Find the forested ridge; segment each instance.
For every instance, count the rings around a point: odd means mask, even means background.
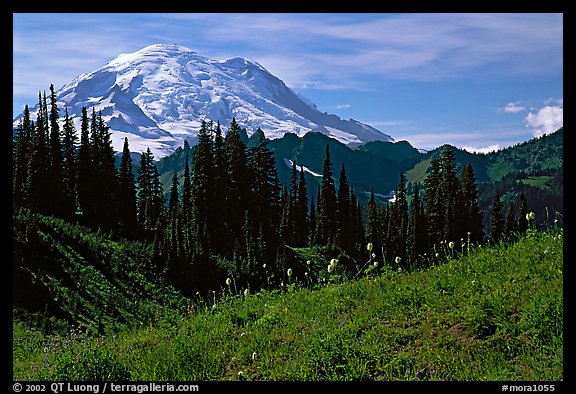
[[[316,284],[325,278],[329,261],[336,260],[342,273],[348,278],[357,277],[366,269],[366,249],[370,250],[370,262],[408,271],[427,267],[435,259],[440,259],[455,249],[465,250],[466,246],[511,241],[529,228],[531,211],[524,192],[507,194],[504,206],[501,197],[513,186],[506,176],[491,189],[478,184],[472,163],[468,162],[457,169],[454,150],[446,147],[429,158],[430,167],[423,182],[408,182],[405,173],[399,173],[394,202],[379,203],[373,191],[367,204],[361,204],[348,180],[346,164],[334,169],[329,145],[324,146],[321,182],[316,190],[309,190],[304,170],[293,160],[288,185],[279,182],[277,162],[262,131],[258,129],[249,148],[244,141],[245,131],[234,120],[226,127],[203,120],[194,149],[187,149],[183,174],[172,173],[170,192],[164,193],[157,164],[150,149],[141,153],[136,172],[127,138],[117,166],[109,129],[96,109],[83,108],[79,133],[65,108],[63,123],[52,86],[49,97],[41,93],[36,121],[31,120],[28,105],[14,135],[13,196],[16,247],[14,261],[18,279],[33,282],[34,270],[43,270],[42,256],[54,257],[43,249],[47,244],[27,242],[25,234],[51,216],[79,226],[74,231],[97,231],[101,241],[141,245],[143,273],[151,278],[162,280],[186,296],[207,296],[231,278],[239,291],[277,288],[295,277]],[[306,269],[309,255],[320,257],[327,263],[313,273]],[[489,207],[479,205],[480,192],[492,200]],[[545,176],[561,176],[558,170],[548,169]],[[372,143],[372,151],[385,149]],[[76,248],[60,240],[63,248]]]

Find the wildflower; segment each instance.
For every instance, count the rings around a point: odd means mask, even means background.
[[[438,258],[439,257],[439,253],[435,253],[435,257]]]
[[[226,285],[229,286],[230,286],[232,282],[230,278],[227,278],[226,281]]]
[[[449,245],[448,245],[450,249],[453,249],[455,245],[454,242],[450,242]]]
[[[559,222],[559,220],[557,219],[556,220],[555,218],[554,223],[556,226]]]
[[[267,266],[264,262],[263,267],[265,270]]]
[[[288,278],[289,277],[293,276],[292,275],[292,270],[290,267],[287,271]]]
[[[337,265],[338,261],[337,259],[333,258],[330,263],[334,267]]]
[[[255,360],[257,355],[256,351],[255,353],[254,351],[252,354],[252,360]]]
[[[240,335],[240,337],[242,337],[246,335],[245,331],[244,333],[243,331]]]
[[[367,245],[367,249],[369,252],[373,250],[373,245],[372,243],[368,243]]]
[[[378,267],[378,263],[376,260],[373,264],[373,265],[376,269]]]
[[[281,287],[284,287],[284,283],[282,281],[280,284]]]
[[[470,230],[469,232],[468,230],[467,235],[470,236],[471,234]]]
[[[332,271],[334,266],[331,264],[329,264],[327,269],[328,273],[332,273],[330,272]]]
[[[401,260],[401,257],[397,256],[395,259],[396,264],[400,264]]]
[[[308,259],[306,262],[307,265],[310,265],[311,263],[310,259],[309,261]]]
[[[249,294],[249,289],[245,289],[244,294],[244,295],[246,298]]]
[[[535,213],[533,212],[531,212],[526,214],[526,218],[529,222],[529,220],[534,220],[535,218]]]
[[[372,253],[372,258],[375,258],[376,256],[376,254],[374,253]]]
[[[305,276],[308,276],[308,272],[305,272]]]

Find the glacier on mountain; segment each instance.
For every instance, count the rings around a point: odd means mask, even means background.
[[[355,145],[374,140],[393,141],[391,137],[370,126],[352,119],[344,120],[335,115],[320,112],[314,104],[289,88],[278,78],[257,63],[239,57],[223,61],[209,59],[187,48],[173,44],[153,44],[133,53],[122,54],[98,70],[79,76],[56,92],[58,104],[62,114],[65,107],[79,127],[82,106],[102,111],[103,118],[111,128],[114,150],[121,151],[124,137],[128,137],[131,151],[140,152],[150,147],[156,158],[161,158],[171,153],[187,139],[193,145],[202,120],[220,121],[224,132],[234,116],[240,126],[245,128],[249,136],[260,127],[269,139],[281,138],[287,131],[302,136],[310,131],[321,132],[346,144]],[[36,107],[30,110],[35,115]]]

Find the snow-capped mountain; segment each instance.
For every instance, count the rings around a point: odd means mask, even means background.
[[[150,147],[157,159],[169,154],[182,144],[184,138],[193,143],[202,119],[220,121],[225,132],[233,117],[251,135],[259,126],[268,138],[278,138],[289,132],[302,136],[310,131],[318,131],[347,144],[355,145],[374,140],[393,141],[391,137],[370,126],[354,120],[344,120],[335,115],[320,112],[315,105],[286,86],[283,82],[257,63],[240,58],[235,58],[223,61],[209,59],[187,48],[173,44],[154,44],[133,53],[122,54],[101,68],[91,73],[81,75],[56,92],[60,112],[66,107],[70,115],[78,119],[84,106],[101,110],[104,119],[110,127],[115,150],[121,151],[124,137],[128,137],[131,151],[138,152]]]

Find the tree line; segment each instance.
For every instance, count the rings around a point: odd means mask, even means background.
[[[13,185],[13,202],[15,209],[23,208],[43,214],[56,216],[109,232],[118,238],[136,239],[153,244],[155,270],[188,295],[220,287],[225,277],[232,277],[238,287],[276,286],[287,281],[287,268],[301,272],[294,250],[313,246],[338,259],[349,273],[356,274],[364,267],[368,259],[408,269],[423,267],[430,261],[429,257],[447,252],[439,245],[454,247],[454,242],[478,244],[488,241],[497,242],[527,228],[525,199],[521,194],[518,215],[509,211],[504,219],[499,194],[495,198],[490,217],[490,233],[484,234],[476,180],[471,164],[467,163],[457,175],[453,151],[446,148],[439,157],[431,161],[430,171],[423,185],[412,185],[410,202],[404,174],[400,174],[394,202],[377,204],[373,191],[366,207],[361,206],[348,182],[345,165],[340,168],[337,190],[328,144],[324,153],[322,180],[317,191],[317,201],[309,197],[303,168],[293,162],[289,185],[282,187],[279,181],[275,159],[262,132],[255,147],[248,148],[241,138],[241,128],[233,118],[225,134],[220,123],[201,121],[197,144],[186,161],[183,175],[173,174],[170,191],[165,197],[151,149],[141,153],[139,167],[134,178],[128,139],[125,139],[120,165],[116,166],[109,128],[93,107],[90,117],[85,106],[82,111],[79,139],[72,119],[65,108],[63,127],[60,131],[60,113],[52,84],[48,108],[46,94],[40,94],[36,123],[32,119],[27,105],[14,136]]]

